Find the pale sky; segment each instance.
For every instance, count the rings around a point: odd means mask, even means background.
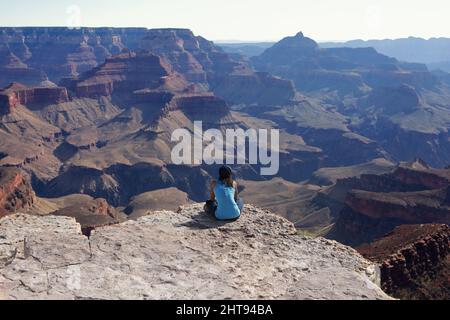
[[[1,0],[0,5],[0,26],[70,26],[74,25],[123,27],[132,26],[153,28],[162,27],[179,27],[192,29],[194,33],[212,40],[273,41],[296,33],[301,30],[308,36],[318,41],[362,39],[378,39],[414,36],[427,38],[434,37],[450,37],[450,0],[269,0],[43,0]]]

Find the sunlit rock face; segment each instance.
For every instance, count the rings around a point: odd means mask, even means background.
[[[82,235],[81,228],[73,218],[52,216],[40,217],[25,215],[13,215],[0,220],[0,232],[2,239],[0,254],[0,289],[5,299],[143,299],[391,299],[376,285],[376,267],[352,249],[329,240],[300,237],[291,223],[266,211],[251,206],[247,207],[241,219],[233,224],[217,222],[203,212],[201,204],[181,207],[177,213],[170,211],[153,212],[147,216],[121,224],[94,229],[89,238]]]
[[[45,106],[51,104],[57,104],[70,101],[69,100],[67,89],[63,87],[27,87],[18,83],[14,83],[0,90],[0,114],[8,114],[14,111],[19,105],[28,106],[36,105]]]
[[[132,95],[136,91],[142,89],[156,89],[165,85],[169,85],[178,80],[181,86],[187,86],[187,82],[180,78],[175,80],[168,82],[177,76],[172,74],[171,67],[163,62],[160,57],[149,53],[133,54],[129,53],[115,56],[107,59],[105,63],[94,69],[82,75],[71,83],[69,83],[69,88],[75,92],[77,96],[84,97],[110,96],[114,93],[119,94],[119,93]],[[174,76],[169,79],[169,76]]]

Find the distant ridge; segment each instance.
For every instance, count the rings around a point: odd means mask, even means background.
[[[445,37],[425,39],[416,37],[410,37],[406,38],[396,39],[372,40],[365,41],[363,40],[354,40],[346,42],[324,42],[319,44],[323,48],[348,47],[356,48],[369,47],[373,47],[379,52],[386,55],[394,57],[402,61],[409,62],[424,63],[428,65],[431,70],[441,69],[448,72],[450,71],[450,38],[445,38]]]

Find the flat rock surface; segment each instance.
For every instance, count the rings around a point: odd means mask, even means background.
[[[190,205],[180,209],[178,213],[167,211],[157,212],[137,220],[98,229],[88,238],[82,235],[80,226],[72,218],[49,216],[14,215],[0,219],[0,298],[9,299],[245,299],[390,299],[373,281],[376,277],[375,268],[354,250],[334,242],[320,238],[314,239],[298,236],[293,225],[286,220],[263,210],[248,205],[240,221],[232,223],[217,222],[204,214],[201,205]]]

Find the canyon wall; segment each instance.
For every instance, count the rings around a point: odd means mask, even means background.
[[[132,49],[137,49],[141,38],[145,35],[147,29],[143,28],[89,28],[71,29],[60,27],[28,27],[12,28],[0,27],[0,42],[7,46],[12,54],[31,68],[40,70],[49,76],[50,80],[57,83],[64,78],[77,76],[104,62],[106,58],[119,54],[127,48]]]
[[[35,196],[29,180],[19,169],[13,168],[0,167],[0,218],[8,214],[14,213],[21,210],[25,210],[25,211],[31,207],[35,201]]]
[[[3,115],[10,113],[19,105],[23,105],[27,106],[32,105],[44,105],[64,103],[69,101],[69,96],[66,88],[62,87],[35,87],[29,88],[20,84],[14,83],[2,90],[0,90],[0,114]]]
[[[137,98],[143,98],[142,92],[138,91],[144,89],[149,90],[160,89],[160,91],[181,91],[190,89],[188,83],[180,76],[172,71],[171,66],[166,63],[159,57],[150,53],[131,53],[118,55],[108,59],[101,65],[88,72],[84,73],[80,78],[69,81],[66,81],[66,85],[79,97],[90,97],[94,98],[102,96],[110,96],[114,94],[131,97],[136,92]]]
[[[358,248],[359,252],[369,260],[379,263],[381,267],[381,274],[382,288],[388,293],[402,299],[448,299],[450,294],[448,290],[450,286],[449,268],[450,264],[450,229],[448,225],[438,225],[406,225],[398,227],[392,232],[381,239],[370,244]]]
[[[344,201],[344,209],[340,212],[335,225],[329,235],[332,238],[354,246],[371,242],[391,231],[397,226],[404,224],[437,223],[450,224],[450,188],[449,169],[436,169],[430,168],[420,160],[410,164],[402,164],[390,173],[379,175],[363,175],[359,178],[353,178],[338,180],[337,184],[344,189],[349,190]]]

